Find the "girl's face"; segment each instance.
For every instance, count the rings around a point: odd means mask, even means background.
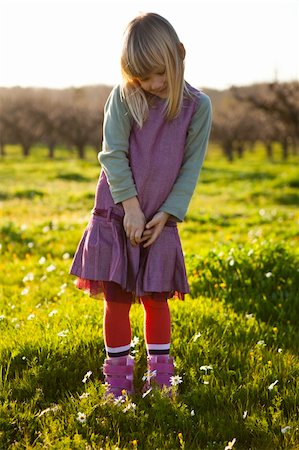
[[[157,96],[161,98],[167,98],[168,94],[168,90],[166,73],[165,70],[164,71],[154,72],[151,73],[144,78],[142,79],[138,79],[138,81],[142,89],[147,92],[153,95]]]

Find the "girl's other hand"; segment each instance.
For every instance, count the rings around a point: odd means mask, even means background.
[[[145,227],[145,217],[140,207],[137,197],[134,197],[129,199],[122,202],[124,209],[125,213],[123,221],[125,232],[127,237],[130,241],[133,246],[136,246],[140,244],[142,235]]]
[[[168,213],[160,211],[161,212],[156,213],[149,223],[147,223],[141,239],[141,242],[145,242],[146,243],[142,246],[145,248],[149,246],[156,241],[156,240],[161,233],[166,223],[170,216]]]

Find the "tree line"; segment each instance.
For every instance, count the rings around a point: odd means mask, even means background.
[[[100,85],[66,89],[12,88],[0,88],[0,155],[4,157],[6,144],[20,144],[24,156],[28,156],[32,147],[37,144],[47,146],[49,158],[55,157],[55,148],[62,145],[77,151],[79,158],[84,158],[86,146],[92,146],[98,153],[102,140],[102,130],[104,105],[112,88],[111,86]],[[287,159],[290,152],[297,153],[299,132],[299,82],[280,83],[276,82],[240,87],[235,87],[222,91],[203,89],[211,97],[213,106],[213,122],[211,140],[219,144],[228,160],[232,161],[235,156],[241,157],[246,149],[253,147],[256,142],[263,142],[268,157],[273,159],[273,145],[279,143],[282,150],[282,158]]]

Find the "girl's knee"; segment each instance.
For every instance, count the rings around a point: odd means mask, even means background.
[[[145,310],[151,309],[152,310],[165,310],[169,308],[168,301],[165,297],[165,300],[158,300],[160,301],[150,298],[152,297],[142,297],[141,300],[141,302]]]

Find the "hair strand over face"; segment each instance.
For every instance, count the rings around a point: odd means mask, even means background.
[[[123,97],[126,101],[133,117],[141,128],[148,115],[148,104],[145,92],[141,88],[138,80],[146,79],[150,74],[157,73],[165,70],[168,91],[168,95],[165,106],[165,113],[166,119],[170,120],[177,116],[180,110],[182,103],[184,91],[188,93],[184,80],[184,63],[180,49],[180,41],[174,29],[170,23],[160,15],[153,13],[144,13],[132,20],[129,24],[125,32],[121,60],[121,66],[123,82],[121,91]]]

